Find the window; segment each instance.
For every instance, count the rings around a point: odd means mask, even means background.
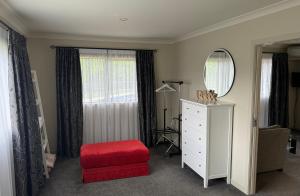
[[[139,137],[138,126],[138,110],[137,87],[136,62],[136,55],[135,51],[125,50],[108,50],[82,49],[80,52],[80,58],[82,78],[83,102],[83,143],[92,143],[113,141],[133,139],[137,139]]]
[[[136,64],[135,51],[123,50],[105,50],[85,49],[81,49],[80,52],[80,57],[82,74],[83,96],[83,103],[116,103],[137,102],[137,92],[136,69]]]
[[[271,85],[272,65],[272,54],[263,54],[262,58],[261,69],[261,75],[260,94],[260,103],[259,122],[259,127],[261,128],[268,127],[269,125],[269,118],[268,120],[269,114],[269,104]]]

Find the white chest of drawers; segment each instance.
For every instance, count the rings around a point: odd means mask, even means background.
[[[207,188],[209,179],[222,178],[226,177],[228,185],[230,183],[231,165],[231,156],[233,109],[234,104],[217,102],[217,104],[202,104],[197,102],[181,99],[182,103],[182,168],[186,164],[204,179],[204,187]]]

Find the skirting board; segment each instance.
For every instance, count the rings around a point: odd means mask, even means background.
[[[248,187],[245,187],[232,179],[231,180],[231,184],[238,189],[244,193],[244,194],[249,195]]]
[[[225,174],[211,175],[210,174],[209,179],[222,178],[223,178],[227,177],[227,173]]]

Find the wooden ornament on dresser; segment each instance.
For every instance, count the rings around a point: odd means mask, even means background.
[[[227,183],[230,184],[231,172],[231,156],[233,112],[234,104],[222,102],[210,103],[200,103],[200,102],[181,99],[182,103],[182,168],[187,165],[204,179],[204,187],[208,188],[208,180],[218,178],[227,178]]]
[[[214,90],[197,90],[197,97],[199,102],[204,102],[215,103],[217,100],[218,93],[217,95]]]

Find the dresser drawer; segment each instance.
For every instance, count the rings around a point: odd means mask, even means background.
[[[191,104],[185,103],[183,103],[182,108],[182,113],[185,118],[200,119],[206,118],[207,109],[202,107]]]
[[[183,134],[182,141],[182,146],[185,147],[191,151],[195,154],[204,155],[206,154],[206,139],[203,137],[192,138],[188,136],[184,135]]]
[[[196,127],[191,125],[192,124],[183,123],[182,126],[182,134],[185,135],[192,135],[192,137],[198,137],[202,136],[205,137],[206,135],[206,126],[200,126]]]
[[[183,114],[182,116],[183,124],[188,125],[194,128],[198,129],[202,128],[206,128],[206,119],[205,117],[201,118],[198,119],[193,117],[189,116]]]
[[[183,161],[193,170],[201,176],[204,177],[205,171],[205,165],[206,165],[205,161],[200,158],[200,157],[195,155],[194,153],[190,151],[185,151],[183,155]]]
[[[183,143],[182,147],[182,151],[184,155],[187,152],[193,153],[195,159],[196,158],[198,161],[205,162],[206,158],[206,154],[205,147],[201,146],[196,147],[198,148],[192,148],[194,147],[190,144],[192,143],[186,142],[187,143]]]

